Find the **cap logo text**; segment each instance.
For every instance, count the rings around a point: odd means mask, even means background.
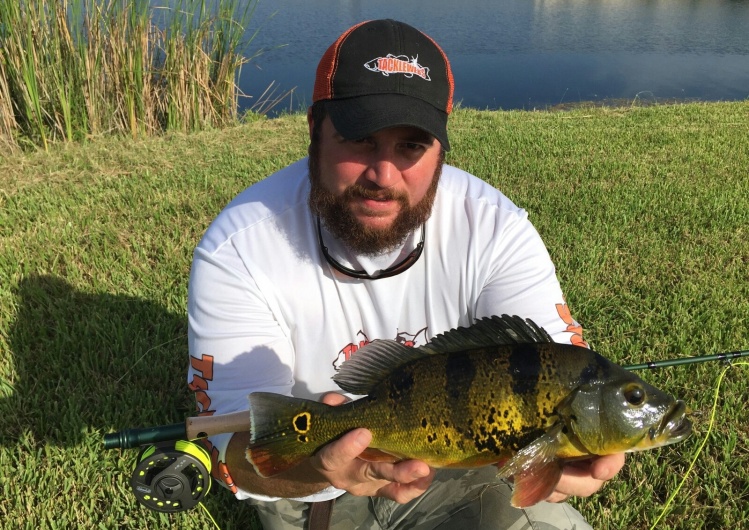
[[[392,74],[403,74],[407,77],[410,78],[416,75],[430,82],[429,67],[422,67],[418,62],[418,56],[410,59],[405,55],[397,56],[389,54],[385,57],[379,57],[366,62],[364,65],[368,70],[381,73],[385,76]]]

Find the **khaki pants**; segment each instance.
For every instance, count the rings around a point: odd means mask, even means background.
[[[566,503],[555,504],[543,502],[523,510],[512,507],[509,502],[513,490],[507,482],[496,480],[496,467],[488,466],[483,468],[471,470],[438,470],[434,482],[424,494],[410,502],[402,505],[386,499],[354,496],[346,494],[336,499],[330,523],[330,530],[388,530],[392,529],[427,530],[592,530],[580,513]],[[257,508],[264,530],[280,530],[301,529],[305,527],[309,505],[298,501],[285,499],[275,502],[263,502],[250,500]]]

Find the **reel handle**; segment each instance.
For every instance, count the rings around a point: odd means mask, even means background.
[[[170,441],[185,440],[191,440],[217,434],[250,431],[249,411],[241,411],[233,413],[211,416],[202,416],[190,417],[183,423],[136,429],[129,429],[104,435],[104,449],[128,449],[144,445]]]

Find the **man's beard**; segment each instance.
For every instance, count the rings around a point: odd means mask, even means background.
[[[406,237],[425,222],[431,214],[444,161],[444,152],[441,153],[429,187],[424,197],[415,206],[410,206],[405,193],[383,188],[372,189],[356,184],[350,186],[338,197],[326,189],[321,183],[318,149],[312,141],[309,152],[309,167],[311,186],[309,205],[313,213],[318,215],[328,230],[354,252],[369,256],[387,252],[395,249],[405,241]],[[355,198],[374,198],[398,201],[402,208],[390,227],[382,229],[371,228],[361,223],[352,212],[349,202]]]

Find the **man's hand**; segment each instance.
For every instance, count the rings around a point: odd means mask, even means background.
[[[558,483],[554,492],[546,501],[551,502],[564,502],[571,496],[579,496],[586,497],[591,495],[600,489],[604,483],[614,477],[621,469],[625,462],[625,453],[612,455],[602,456],[589,459],[571,462],[565,466],[562,477]]]
[[[385,497],[400,503],[406,503],[424,493],[433,480],[435,472],[426,463],[416,460],[408,460],[395,463],[365,461],[359,458],[371,441],[371,433],[366,429],[356,429],[347,433],[339,439],[326,445],[310,458],[310,464],[315,469],[334,486],[357,496],[376,496]],[[323,396],[322,401],[330,405],[339,405],[347,400],[341,394],[330,393]]]

